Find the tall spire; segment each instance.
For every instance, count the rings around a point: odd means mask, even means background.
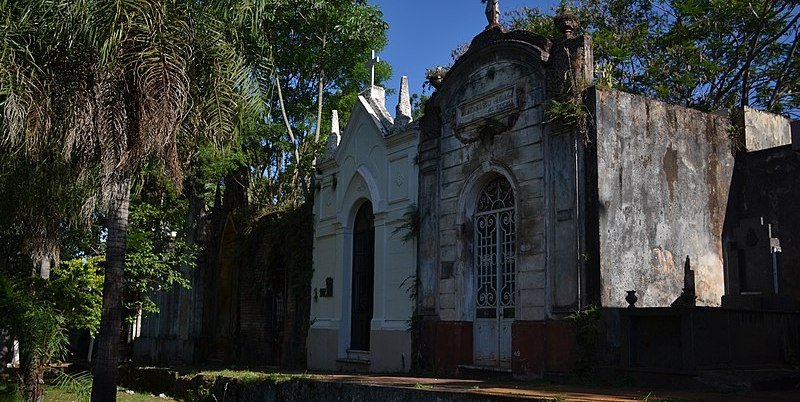
[[[398,102],[396,109],[395,126],[401,126],[412,121],[412,115],[410,97],[408,82],[408,77],[402,75]]]

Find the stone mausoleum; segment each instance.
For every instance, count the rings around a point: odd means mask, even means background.
[[[395,119],[385,108],[385,89],[373,85],[359,96],[345,129],[340,135],[338,117],[335,111],[326,155],[317,165],[317,189],[314,208],[314,276],[307,358],[309,367],[326,370],[351,369],[362,371],[401,372],[410,369],[412,349],[409,320],[415,309],[410,295],[414,292],[417,256],[415,238],[409,238],[403,227],[413,215],[418,197],[418,182],[417,153],[419,130],[412,121],[407,79],[403,77]]]
[[[267,228],[295,223],[297,251],[313,242],[313,279],[290,286],[287,250],[272,249],[266,239],[248,241],[235,212],[245,198],[243,188],[225,186],[206,225],[199,225],[195,234],[210,251],[200,269],[187,272],[193,289],[174,289],[155,298],[162,312],[136,324],[131,358],[140,363],[185,365],[200,363],[266,365],[352,372],[426,372],[440,375],[502,373],[527,378],[569,373],[577,361],[650,373],[673,373],[685,378],[720,369],[782,367],[796,363],[800,337],[800,124],[748,108],[731,112],[705,113],[594,85],[592,37],[573,34],[578,21],[566,11],[556,16],[557,39],[522,31],[505,31],[498,25],[497,1],[486,1],[489,25],[448,70],[435,70],[428,78],[435,90],[417,120],[412,117],[407,80],[402,80],[394,118],[386,107],[385,90],[372,83],[358,98],[343,129],[335,112],[326,154],[316,162],[312,235],[308,208],[295,215],[271,214],[263,222]],[[593,351],[576,339],[575,312],[598,306],[593,323],[598,335]]]
[[[313,295],[308,338],[308,366],[313,369],[377,372],[403,372],[415,367],[441,373],[461,373],[472,370],[506,371],[522,377],[538,377],[548,372],[568,372],[576,356],[570,314],[591,305],[612,309],[635,305],[640,313],[671,307],[720,307],[725,296],[739,307],[770,304],[768,294],[779,294],[777,282],[794,283],[797,275],[773,268],[775,240],[768,246],[780,227],[784,237],[792,237],[792,215],[755,208],[735,186],[745,184],[756,199],[759,185],[736,162],[771,151],[782,155],[781,166],[800,166],[799,155],[792,150],[789,120],[746,108],[735,118],[725,113],[705,113],[594,85],[591,36],[572,34],[578,22],[566,11],[555,18],[562,36],[551,39],[526,31],[505,31],[497,24],[496,13],[488,13],[490,24],[449,69],[429,76],[435,91],[425,105],[423,118],[412,122],[405,80],[394,120],[385,107],[384,90],[374,85],[361,94],[340,136],[336,115],[326,157],[318,164],[315,214]],[[641,320],[611,315],[618,321],[604,332],[618,357],[609,363],[627,365],[638,341],[623,333]],[[553,102],[574,104],[583,112],[572,118],[551,112]],[[783,187],[800,187],[797,173],[779,178]],[[796,316],[787,324],[796,339]],[[786,198],[797,200],[797,190],[785,190]]]

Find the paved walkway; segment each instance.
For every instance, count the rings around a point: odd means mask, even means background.
[[[753,391],[728,393],[655,389],[567,386],[522,382],[504,383],[480,380],[430,378],[418,377],[400,377],[386,376],[325,374],[315,377],[317,381],[343,382],[374,386],[412,388],[427,390],[434,392],[452,392],[489,395],[500,395],[540,401],[590,401],[595,402],[618,401],[668,401],[729,402],[800,401],[800,390],[760,392]]]

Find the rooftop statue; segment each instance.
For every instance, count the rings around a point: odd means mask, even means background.
[[[488,23],[487,29],[499,26],[500,24],[499,0],[482,0],[483,3],[486,3],[486,7],[485,11]]]

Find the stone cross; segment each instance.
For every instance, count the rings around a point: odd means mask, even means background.
[[[376,64],[380,62],[380,57],[376,55],[376,51],[372,50],[371,61],[370,59],[369,65],[371,69],[371,76],[370,87],[375,86],[375,68]]]

